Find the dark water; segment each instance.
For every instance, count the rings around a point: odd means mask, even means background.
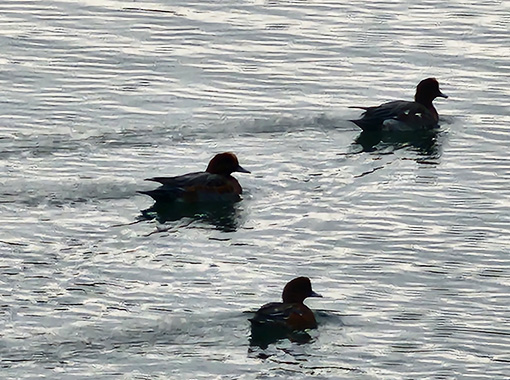
[[[51,378],[206,379],[325,378],[344,379],[505,379],[510,377],[509,274],[510,162],[508,156],[510,47],[508,2],[419,2],[273,2],[192,3],[97,1],[7,1],[0,4],[0,84],[2,111],[0,138],[0,259],[0,361],[2,378]],[[211,156],[220,151],[234,151],[251,174],[236,174],[245,190],[244,200],[228,208],[164,213],[157,218],[141,218],[152,202],[136,191],[154,187],[143,178],[203,170]],[[449,98],[436,101],[442,127],[436,134],[421,136],[363,136],[349,120],[359,115],[348,105],[373,105],[391,99],[411,99],[417,82],[434,75]],[[320,325],[306,345],[282,340],[264,350],[249,346],[250,313],[266,302],[278,300],[285,282],[297,276],[307,275],[324,298],[307,300]]]

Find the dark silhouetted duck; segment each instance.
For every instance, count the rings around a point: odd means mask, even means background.
[[[157,177],[146,179],[150,181],[160,182],[161,186],[154,190],[139,192],[149,195],[157,202],[172,202],[176,201],[189,202],[239,201],[242,189],[238,181],[230,173],[237,172],[250,173],[249,171],[241,167],[235,154],[227,152],[218,154],[212,158],[205,172],[198,172],[172,177]]]
[[[259,327],[270,326],[285,332],[297,330],[302,330],[316,328],[317,324],[313,312],[302,302],[309,297],[323,297],[314,292],[311,285],[310,279],[306,277],[297,277],[285,285],[282,295],[283,302],[275,302],[266,304],[259,309],[251,320],[252,327]]]
[[[432,102],[437,97],[447,98],[447,96],[440,91],[438,81],[434,78],[429,78],[421,81],[416,88],[415,101],[392,101],[379,106],[367,107],[362,107],[354,106],[350,108],[358,108],[366,110],[360,119],[356,120],[350,120],[365,131],[408,131],[432,129],[437,127],[439,116]]]

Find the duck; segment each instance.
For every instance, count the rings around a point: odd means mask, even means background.
[[[148,178],[145,180],[161,183],[160,187],[153,190],[145,191],[140,191],[140,193],[148,195],[153,198],[156,202],[182,202],[189,203],[206,202],[229,201],[238,201],[242,192],[242,188],[237,179],[230,175],[234,172],[249,173],[251,172],[243,168],[239,163],[237,156],[231,152],[223,152],[215,155],[210,161],[205,171],[201,172],[195,172],[173,177],[158,177]]]
[[[257,329],[266,328],[271,328],[275,331],[283,334],[294,331],[300,331],[317,328],[317,323],[313,312],[303,303],[306,298],[311,297],[322,297],[321,295],[312,290],[311,280],[307,277],[297,277],[286,284],[283,290],[282,297],[282,302],[274,302],[263,305],[250,320],[252,327],[252,336],[256,333]]]
[[[440,91],[438,81],[434,78],[428,78],[421,81],[417,86],[414,101],[406,101],[400,100],[388,102],[377,106],[368,107],[356,106],[352,106],[349,108],[357,108],[365,110],[360,119],[350,121],[354,123],[364,131],[369,132],[406,131],[430,130],[438,127],[439,115],[432,102],[438,97],[447,98],[449,97]]]

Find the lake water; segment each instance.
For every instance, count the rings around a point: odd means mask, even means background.
[[[0,181],[0,372],[3,379],[35,378],[96,379],[267,379],[271,378],[376,379],[510,379],[510,153],[510,2],[425,1],[388,2],[280,1],[185,1],[13,0],[0,3]],[[221,151],[234,151],[251,174],[236,174],[245,191],[244,199],[227,211],[160,222],[140,218],[152,201],[136,191],[154,188],[145,178],[204,170],[211,156]],[[360,130],[347,120],[360,116],[350,105],[376,105],[387,100],[412,99],[417,82],[434,75],[449,98],[435,101],[441,117],[441,131],[425,138],[360,141]],[[306,300],[317,316],[319,327],[305,345],[282,340],[264,349],[249,346],[251,312],[268,301],[278,301],[285,282],[303,274],[325,298]]]

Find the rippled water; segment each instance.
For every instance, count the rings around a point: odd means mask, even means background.
[[[237,378],[454,379],[506,379],[510,377],[509,290],[510,161],[508,157],[510,50],[510,3],[496,1],[472,2],[373,2],[279,1],[170,3],[163,1],[13,1],[0,3],[0,84],[2,111],[0,135],[0,226],[0,361],[2,378]],[[232,150],[252,173],[236,175],[245,189],[244,200],[229,209],[163,222],[141,218],[141,211],[151,206],[150,199],[136,191],[155,187],[143,178],[202,170],[214,153]],[[390,99],[412,99],[416,83],[428,76],[436,76],[449,99],[436,101],[443,127],[436,135],[402,139],[388,136],[381,141],[367,141],[349,120],[360,114],[349,105],[374,105]],[[307,275],[324,298],[306,301],[318,316],[319,327],[309,344],[280,341],[265,350],[249,346],[249,314],[268,301],[278,300],[285,282],[298,275]]]

